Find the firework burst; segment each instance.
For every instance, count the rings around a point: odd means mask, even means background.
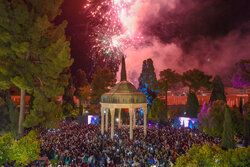
[[[117,59],[119,59],[125,49],[129,47],[133,47],[139,44],[143,40],[143,36],[136,30],[136,27],[131,24],[130,19],[131,14],[130,11],[131,6],[137,1],[135,0],[88,0],[88,3],[84,7],[89,12],[90,25],[93,33],[90,34],[92,50],[91,48],[92,56],[95,59],[102,59],[103,61],[107,61],[111,59],[114,61]]]

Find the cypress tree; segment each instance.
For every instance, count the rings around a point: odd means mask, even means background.
[[[195,93],[193,92],[189,92],[187,99],[187,103],[185,108],[186,116],[194,118],[197,118],[197,115],[199,107],[199,102],[197,97]]]
[[[235,147],[234,134],[235,134],[234,131],[233,124],[232,120],[231,115],[228,108],[226,108],[224,116],[225,117],[224,119],[224,123],[223,128],[224,126],[222,137],[222,148],[227,150],[228,149],[233,148]]]
[[[142,71],[139,78],[139,90],[145,94],[146,94],[147,98],[147,99],[149,106],[151,106],[153,101],[156,96],[157,88],[157,80],[153,63],[152,59],[148,59],[143,61]]]
[[[226,98],[224,88],[224,86],[221,80],[220,76],[216,75],[213,81],[212,80],[213,88],[212,93],[210,98],[210,102],[212,102],[218,100],[222,100],[226,102]]]
[[[70,110],[71,112],[75,107],[73,92],[72,85],[72,78],[71,80],[70,78],[69,83],[67,87],[65,87],[63,97],[62,96],[63,103],[62,108],[63,106],[63,113],[64,115],[68,115],[70,114]]]
[[[87,85],[88,84],[88,80],[87,79],[86,74],[82,69],[78,69],[75,76],[73,78],[75,90],[74,94],[78,99],[79,101],[78,108],[79,106],[78,110],[79,108],[79,112],[80,114],[83,108],[81,100],[82,100],[81,96],[81,92],[80,88],[81,89]]]

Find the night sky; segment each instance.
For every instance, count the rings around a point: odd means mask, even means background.
[[[249,0],[143,0],[137,0],[140,11],[137,19],[137,23],[147,42],[138,48],[129,48],[125,50],[128,75],[129,80],[136,84],[141,70],[143,60],[149,58],[153,59],[157,75],[162,69],[171,68],[181,73],[189,69],[197,68],[213,75],[218,74],[222,76],[225,82],[229,81],[227,75],[232,72],[235,63],[241,59],[245,59],[250,58],[250,4]],[[91,29],[89,26],[89,20],[87,16],[87,12],[82,6],[87,3],[83,0],[64,0],[62,7],[62,13],[57,19],[57,23],[64,19],[68,20],[68,26],[66,32],[67,36],[71,39],[71,54],[75,61],[71,68],[73,74],[80,67],[90,76],[94,62],[90,58],[90,41],[89,36]]]

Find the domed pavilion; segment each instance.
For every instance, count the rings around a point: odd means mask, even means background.
[[[144,117],[144,134],[146,137],[147,113],[147,100],[146,95],[137,90],[133,84],[127,81],[125,64],[125,60],[123,56],[122,58],[121,79],[119,83],[114,86],[109,92],[105,93],[101,96],[101,133],[104,134],[104,122],[105,124],[105,131],[108,132],[108,115],[110,112],[111,116],[111,139],[113,139],[114,135],[114,121],[115,111],[117,108],[119,112],[118,115],[118,127],[120,130],[121,126],[121,109],[128,109],[129,111],[129,131],[131,141],[133,138],[133,128],[135,128],[136,124],[136,117],[135,113],[137,108],[142,108]],[[104,120],[104,115],[105,117],[105,123]]]

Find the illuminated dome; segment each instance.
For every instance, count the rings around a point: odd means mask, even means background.
[[[101,102],[104,103],[142,103],[147,103],[146,95],[138,91],[133,84],[127,81],[121,81],[113,87],[110,91],[106,93],[101,96]]]

